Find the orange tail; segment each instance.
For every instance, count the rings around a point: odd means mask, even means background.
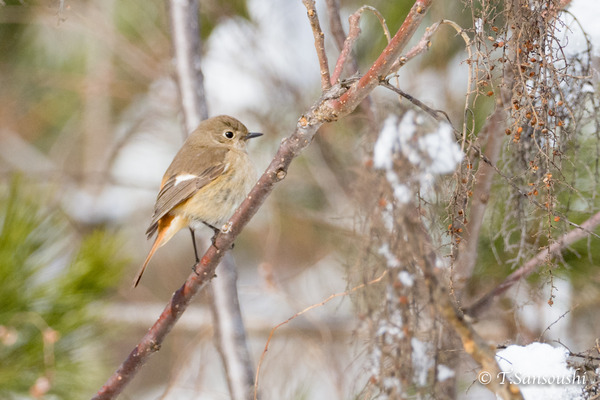
[[[133,283],[133,287],[137,286],[151,258],[158,248],[170,240],[179,230],[188,225],[188,223],[186,219],[179,216],[175,217],[171,215],[167,215],[158,221],[157,236],[151,249],[145,261],[137,274]]]
[[[134,289],[138,285],[141,278],[149,262],[153,255],[156,251],[161,245],[162,240],[167,232],[167,228],[162,230],[159,230],[158,234],[151,249],[144,262],[142,266],[138,272],[134,280],[133,285]]]

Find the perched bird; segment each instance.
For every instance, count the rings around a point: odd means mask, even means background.
[[[146,232],[148,239],[157,233],[153,246],[134,280],[134,287],[138,285],[142,275],[156,250],[167,242],[182,228],[188,227],[191,233],[197,263],[198,259],[194,232],[198,227],[205,225],[213,229],[216,234],[227,221],[251,189],[256,180],[256,170],[246,151],[246,140],[263,135],[249,131],[243,124],[233,117],[222,115],[202,121],[196,130],[190,135],[174,158],[164,175],[156,201],[151,223]]]

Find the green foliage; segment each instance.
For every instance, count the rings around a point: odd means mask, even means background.
[[[102,299],[115,287],[127,262],[119,253],[120,241],[108,232],[99,230],[80,237],[60,209],[47,207],[51,199],[34,186],[30,191],[19,179],[14,179],[9,187],[0,185],[0,274],[3,278],[0,282],[0,398],[12,398],[44,391],[41,383],[48,382],[48,394],[63,399],[87,397],[90,385],[97,384],[98,369],[101,364],[99,339],[97,334],[99,326],[98,311]],[[36,380],[40,388],[35,387]]]
[[[208,38],[217,24],[225,18],[236,17],[249,18],[246,0],[225,0],[217,2],[210,1],[208,2],[200,2],[200,33],[203,39]]]

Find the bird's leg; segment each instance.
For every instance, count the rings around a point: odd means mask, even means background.
[[[211,241],[213,246],[218,249],[215,242],[216,242],[216,238],[218,234],[222,232],[221,229],[217,228],[214,226],[205,222],[203,222],[203,223],[214,231],[214,235],[212,236]],[[232,250],[234,248],[234,244],[232,244],[231,247]]]
[[[210,224],[206,222],[203,222],[205,225],[213,230],[214,234],[211,239],[212,244],[215,248],[216,247],[215,243],[217,234],[220,233],[220,229],[217,228]]]
[[[195,257],[195,263],[192,267],[192,269],[197,275],[196,266],[199,262],[199,259],[197,250],[197,246],[195,238],[195,234],[194,230],[190,227],[189,229],[191,234],[193,245]]]

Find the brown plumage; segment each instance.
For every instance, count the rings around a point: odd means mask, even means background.
[[[135,278],[134,287],[138,284],[144,271],[156,250],[167,242],[182,228],[189,227],[192,233],[200,226],[206,225],[217,231],[225,224],[250,190],[256,179],[255,168],[246,152],[246,140],[263,134],[248,132],[247,128],[237,119],[227,116],[220,116],[204,120],[184,143],[164,175],[156,201],[150,225],[146,232],[148,239],[157,233],[153,246]]]

